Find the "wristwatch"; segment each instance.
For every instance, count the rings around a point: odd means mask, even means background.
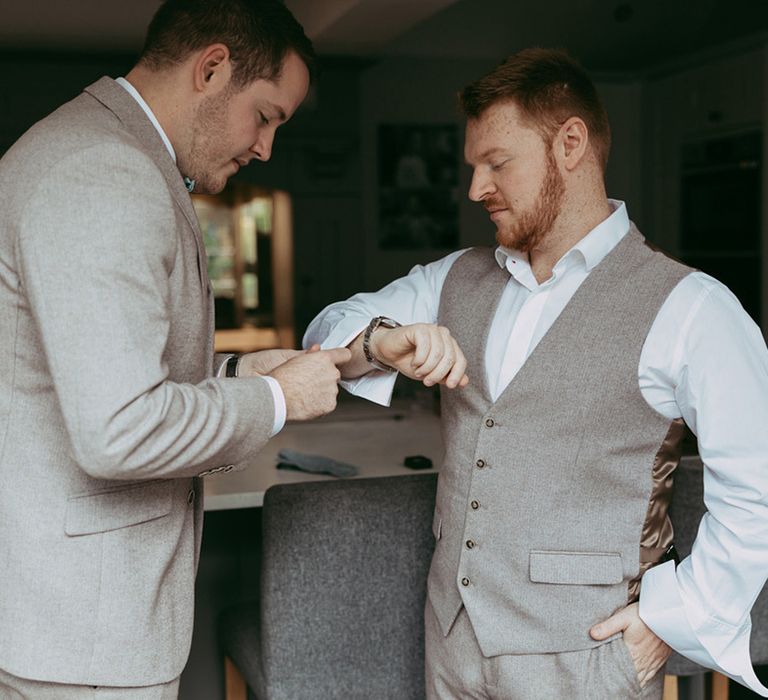
[[[396,372],[396,369],[380,362],[372,354],[370,346],[370,340],[374,331],[381,326],[388,328],[394,328],[401,327],[402,324],[390,318],[382,316],[372,318],[363,335],[363,349],[364,355],[369,364],[379,370],[387,372]]]

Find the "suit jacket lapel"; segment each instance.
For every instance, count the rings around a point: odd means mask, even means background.
[[[160,135],[141,107],[130,94],[111,78],[104,77],[84,90],[117,116],[129,132],[135,136],[145,147],[147,153],[154,161],[164,176],[174,200],[186,219],[194,235],[198,252],[198,265],[201,282],[204,288],[208,288],[207,260],[202,236],[196,214],[179,169],[168,151]]]

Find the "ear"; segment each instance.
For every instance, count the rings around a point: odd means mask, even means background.
[[[215,92],[227,85],[230,79],[232,69],[229,50],[226,45],[219,43],[208,46],[200,52],[195,61],[193,67],[194,72],[193,77],[195,90],[199,92]]]
[[[588,150],[589,142],[589,133],[586,125],[582,119],[574,116],[565,121],[558,132],[555,142],[555,152],[561,161],[564,168],[570,171],[574,170],[583,159]]]

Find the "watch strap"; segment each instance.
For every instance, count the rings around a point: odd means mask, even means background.
[[[225,366],[225,377],[232,378],[238,376],[239,355],[233,353],[227,360]]]
[[[370,345],[372,333],[381,326],[388,328],[396,328],[403,325],[393,319],[383,316],[378,316],[371,319],[363,335],[363,353],[368,363],[378,370],[388,372],[396,372],[396,369],[381,362],[374,357]]]

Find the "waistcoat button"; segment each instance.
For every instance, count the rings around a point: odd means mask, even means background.
[[[476,462],[476,466],[481,469],[485,467],[486,465],[485,461],[482,459],[478,459]]]
[[[475,542],[471,539],[466,541],[466,546],[469,550],[470,549],[474,548],[475,544]]]
[[[192,505],[195,499],[195,493],[194,489],[191,489],[188,493],[187,501],[189,505]]]
[[[466,577],[465,577],[461,579],[461,582],[462,586],[466,587],[469,586],[470,582],[470,580]]]
[[[493,419],[489,418],[485,421],[485,425],[489,428],[493,427],[494,425],[495,424]]]
[[[480,504],[479,503],[477,500],[472,500],[470,505],[473,510],[477,510],[478,509]]]

